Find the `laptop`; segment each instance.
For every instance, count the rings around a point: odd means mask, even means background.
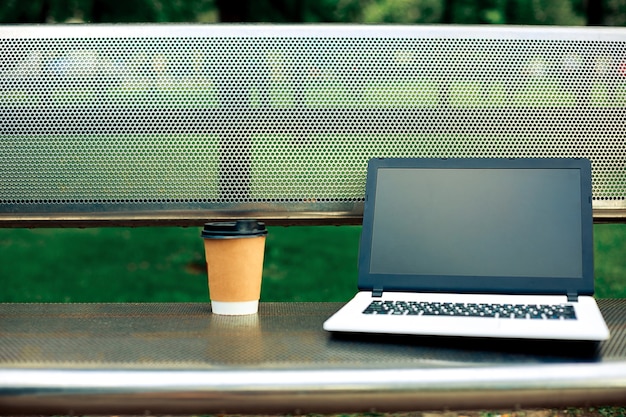
[[[594,299],[591,175],[591,163],[586,159],[546,158],[503,159],[475,158],[441,159],[382,158],[369,160],[358,270],[358,294],[325,322],[322,328],[332,332],[344,332],[496,338],[601,341],[609,338],[609,330]]]

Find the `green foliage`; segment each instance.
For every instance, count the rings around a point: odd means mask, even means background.
[[[199,21],[206,13],[215,9],[214,0],[126,0],[122,1],[112,0],[7,0],[0,10],[0,22],[13,23],[94,22],[188,22]]]
[[[507,23],[520,24],[536,24],[559,25],[581,25],[585,24],[585,18],[582,14],[582,10],[576,10],[571,0],[535,0],[531,1],[521,0],[513,0],[508,6]]]
[[[604,12],[604,23],[609,26],[626,26],[626,0],[604,0],[605,9]]]
[[[407,0],[376,0],[368,2],[363,8],[362,13],[362,22],[367,23],[437,23],[441,21],[443,10],[443,3],[438,0],[425,0],[421,1]]]
[[[238,21],[255,22],[338,22],[393,23],[522,24],[583,25],[588,20],[583,2],[572,0],[320,0],[316,1],[294,0],[240,0],[236,2],[225,0],[67,0],[6,0],[0,11],[0,22],[13,23],[74,22],[192,22]],[[600,20],[607,25],[626,25],[626,2],[622,0],[605,0],[601,8],[602,15]]]

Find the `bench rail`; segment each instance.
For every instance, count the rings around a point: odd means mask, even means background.
[[[626,28],[540,28],[532,27],[177,25],[0,26],[0,227],[146,224],[200,224],[211,218],[258,217],[272,223],[359,223],[362,215],[366,162],[370,157],[585,157],[592,159],[594,216],[597,221],[626,220]]]

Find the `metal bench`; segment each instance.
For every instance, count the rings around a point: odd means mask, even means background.
[[[126,25],[81,25],[77,26],[3,26],[0,35],[0,227],[68,227],[166,225],[200,225],[209,220],[255,217],[272,224],[359,224],[362,215],[366,161],[371,157],[588,157],[592,160],[594,221],[626,222],[626,30],[601,28],[408,26]],[[279,413],[623,404],[626,397],[626,300],[598,300],[614,337],[598,347],[584,344],[503,342],[490,345],[478,340],[411,338],[342,338],[322,332],[320,323],[340,306],[335,303],[262,303],[258,317],[214,317],[204,304],[0,304],[0,414],[274,412]]]

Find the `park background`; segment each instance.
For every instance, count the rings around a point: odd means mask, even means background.
[[[30,229],[0,229],[0,302],[157,302],[208,301],[203,248],[199,228],[155,227],[151,228]],[[192,22],[197,23],[245,22],[294,23],[514,24],[626,26],[626,0],[264,0],[123,0],[5,0],[0,7],[0,23]],[[263,301],[346,301],[356,291],[358,246],[361,228],[357,226],[336,226],[278,227],[269,227],[264,268],[262,297]],[[598,297],[626,297],[626,224],[596,224],[594,228],[596,288]]]

